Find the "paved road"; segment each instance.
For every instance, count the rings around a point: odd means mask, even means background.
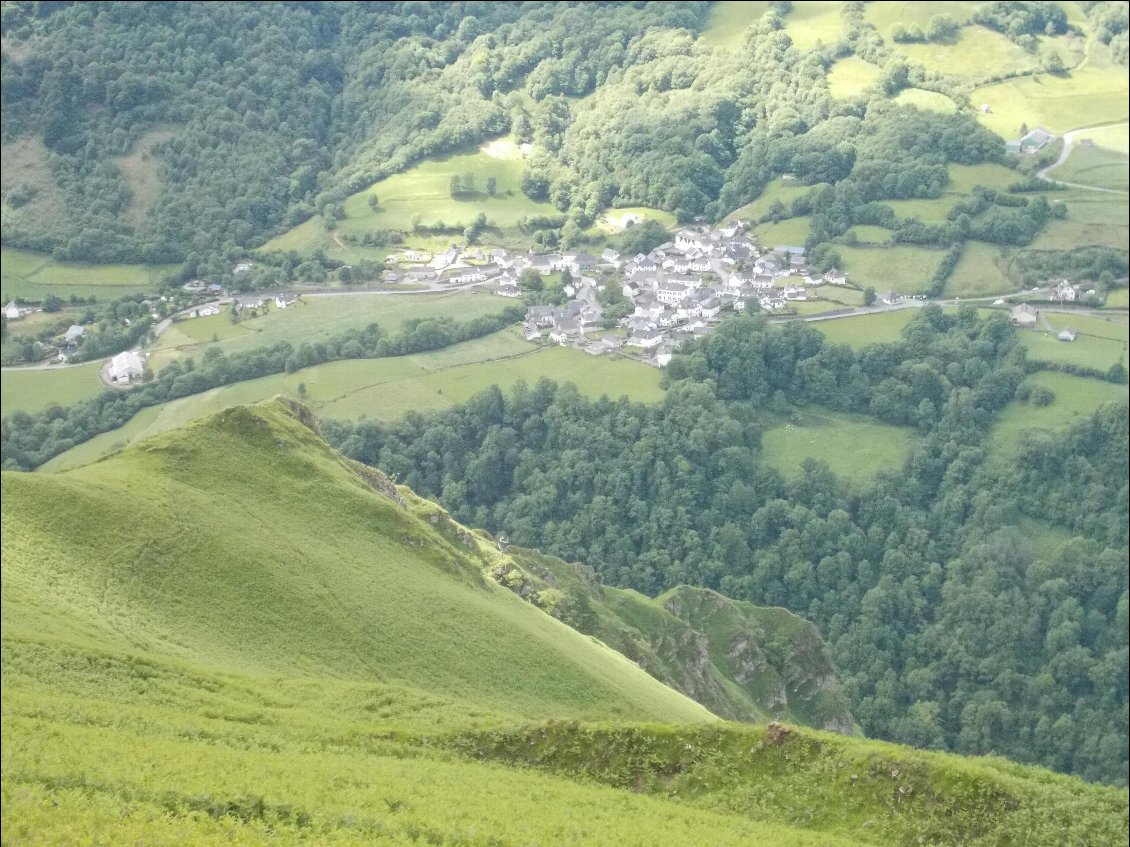
[[[1054,163],[1037,172],[1038,177],[1061,185],[1079,189],[1127,196],[1130,192],[1122,190],[1104,188],[1057,180],[1046,176],[1049,172],[1063,164],[1067,159],[1072,151],[1075,138],[1079,135],[1088,133],[1101,127],[1093,126],[1070,131],[1063,135],[1063,148],[1059,157]],[[1118,124],[1114,126],[1121,126],[1125,124]]]

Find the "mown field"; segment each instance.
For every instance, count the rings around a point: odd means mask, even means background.
[[[1009,261],[1006,248],[984,242],[968,241],[965,246],[961,257],[945,284],[944,293],[945,297],[981,297],[1015,291],[1018,285],[1006,275]]]
[[[5,369],[0,372],[0,417],[6,417],[15,411],[36,412],[54,405],[66,406],[93,396],[105,389],[98,376],[100,361],[63,368],[43,369]]]
[[[172,270],[174,266],[116,264],[105,265],[59,262],[47,254],[15,248],[2,248],[0,252],[0,298],[5,302],[12,298],[19,297],[38,302],[52,294],[65,300],[73,296],[85,297],[94,296],[102,302],[129,294],[155,291],[161,277]]]
[[[493,335],[440,350],[412,356],[335,362],[226,386],[143,410],[122,427],[102,434],[52,459],[41,469],[55,471],[86,464],[131,443],[229,407],[263,400],[279,394],[304,401],[321,417],[348,419],[395,420],[412,411],[440,410],[463,402],[494,383],[506,390],[521,378],[531,385],[544,377],[560,382],[573,382],[584,395],[595,398],[605,394],[614,398],[625,395],[638,402],[654,402],[662,398],[659,370],[630,360],[594,356],[569,348],[534,346],[509,329]]]
[[[843,267],[852,283],[862,287],[872,287],[881,294],[892,290],[902,294],[914,294],[925,290],[937,266],[944,254],[943,250],[900,245],[890,247],[840,246],[836,248],[843,260]]]
[[[916,88],[906,88],[901,91],[893,98],[893,102],[905,106],[913,106],[922,110],[948,114],[956,111],[957,105],[948,96],[932,91]]]
[[[777,425],[765,431],[762,437],[762,456],[768,464],[787,474],[797,474],[807,458],[827,463],[830,469],[839,476],[857,483],[867,482],[878,470],[899,468],[909,455],[917,439],[914,430],[889,425],[867,416],[833,412],[809,406],[799,410],[794,421]]]

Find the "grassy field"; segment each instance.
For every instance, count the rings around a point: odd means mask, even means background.
[[[1117,66],[1111,61],[1109,47],[1091,39],[1087,60],[1081,66],[1061,75],[1038,74],[1016,78],[975,89],[970,96],[974,104],[988,103],[993,113],[977,115],[982,123],[1006,139],[1018,138],[1022,123],[1030,127],[1042,126],[1055,133],[1088,126],[1126,120],[1130,110],[1127,103],[1130,86],[1126,68]]]
[[[1054,372],[1040,372],[1028,377],[1027,384],[1050,390],[1055,396],[1050,404],[1042,407],[1031,403],[1012,402],[1002,411],[993,425],[988,442],[989,451],[1000,456],[1010,456],[1018,444],[1023,432],[1030,429],[1047,430],[1058,430],[1089,414],[1106,402],[1126,400],[1128,395],[1127,387],[1092,379]]]
[[[861,94],[875,84],[882,76],[882,70],[874,65],[855,56],[849,56],[836,62],[828,73],[828,82],[829,90],[833,97],[844,99]]]
[[[811,325],[820,331],[831,344],[847,344],[857,350],[872,343],[899,340],[902,330],[916,315],[917,311],[912,309],[901,310],[815,322]]]
[[[318,342],[346,330],[362,329],[372,323],[378,324],[384,333],[397,334],[406,320],[448,317],[461,321],[501,312],[511,303],[505,299],[488,294],[458,291],[443,294],[306,296],[295,306],[282,310],[272,307],[264,314],[233,326],[226,314],[177,322],[160,337],[150,350],[155,354],[152,368],[159,370],[175,358],[199,352],[201,346],[215,346],[227,352],[244,351],[285,341],[293,344]],[[218,342],[212,342],[213,335],[218,336]]]
[[[54,405],[65,406],[96,395],[105,389],[98,376],[100,362],[92,362],[84,365],[53,369],[2,370],[0,377],[0,417],[6,417],[15,411],[33,413]]]
[[[979,2],[951,2],[947,0],[940,0],[926,4],[917,1],[907,2],[900,0],[892,0],[892,2],[870,3],[866,4],[864,14],[866,20],[874,26],[885,39],[888,35],[891,27],[897,22],[907,26],[916,24],[924,29],[931,17],[942,14],[948,15],[960,24],[966,24],[970,19]]]
[[[946,193],[965,195],[970,193],[974,186],[978,185],[1006,192],[1010,186],[1021,178],[1017,171],[1004,166],[990,163],[982,163],[973,165],[952,164],[948,165],[949,181],[946,188]]]
[[[765,0],[724,0],[711,4],[705,27],[698,39],[709,46],[731,50],[739,48],[743,41],[744,31],[767,11],[771,4]]]
[[[1127,347],[1130,342],[1130,327],[1125,316],[1112,316],[1106,319],[1080,314],[1044,311],[1043,316],[1052,327],[1051,331],[1039,329],[1022,331],[1019,336],[1028,349],[1029,359],[1085,366],[1105,371],[1118,362],[1127,365]],[[1058,341],[1057,332],[1066,329],[1076,332],[1077,336],[1074,342]]]
[[[617,234],[623,232],[632,216],[656,220],[668,229],[676,225],[676,217],[671,213],[663,210],[646,207],[619,207],[606,211],[593,226],[602,231]]]
[[[1130,305],[1130,290],[1125,288],[1111,290],[1107,295],[1105,302],[1105,307],[1116,309],[1127,309]]]
[[[114,160],[130,190],[130,202],[123,214],[136,231],[144,227],[160,192],[160,160],[154,153],[154,147],[174,137],[176,133],[172,127],[158,127],[148,131],[137,141],[129,154]]]
[[[98,265],[58,262],[45,253],[4,247],[0,252],[0,299],[6,300],[17,297],[38,301],[51,294],[67,299],[73,295],[84,297],[95,296],[102,302],[129,294],[155,291],[160,278],[172,270],[174,266],[136,265]]]
[[[1000,75],[1031,72],[1039,67],[1039,57],[1026,51],[1001,34],[977,25],[961,27],[957,40],[951,43],[891,43],[893,48],[913,62],[922,65],[927,71],[962,76],[974,80],[983,80]],[[937,8],[937,4],[927,4],[920,13]]]
[[[848,272],[850,282],[863,287],[871,286],[879,293],[890,291],[908,294],[922,291],[926,288],[944,252],[939,250],[903,245],[892,247],[858,247],[840,246],[836,248],[843,260],[843,269]]]
[[[753,236],[765,247],[771,249],[777,246],[788,245],[804,245],[809,233],[811,220],[809,216],[802,216],[783,220],[777,223],[766,223],[756,226],[753,230]]]
[[[893,234],[892,230],[883,227],[868,225],[854,225],[848,232],[855,236],[859,242],[866,244],[884,244],[888,242]]]
[[[758,220],[764,217],[767,213],[769,208],[775,201],[779,201],[788,207],[795,198],[806,193],[816,186],[807,185],[795,179],[788,179],[778,178],[769,182],[760,196],[750,203],[738,209],[726,216],[725,220],[753,219]]]
[[[882,204],[892,207],[897,217],[907,219],[916,218],[926,224],[940,224],[946,222],[948,213],[955,203],[956,198],[948,194],[938,198],[928,199],[882,200]]]
[[[822,0],[806,0],[806,2],[794,3],[791,10],[784,18],[785,26],[784,30],[792,40],[794,45],[801,50],[809,50],[821,43],[826,46],[834,44],[842,37],[841,3]]]
[[[1008,259],[1005,249],[997,245],[974,241],[968,241],[965,246],[961,258],[946,283],[944,293],[946,297],[979,297],[1015,291],[1018,285],[1007,276]]]
[[[142,411],[120,428],[102,434],[52,459],[41,469],[52,472],[86,464],[134,442],[232,406],[260,401],[280,394],[305,401],[320,417],[349,419],[394,420],[411,411],[439,410],[461,403],[495,383],[508,390],[519,378],[532,385],[542,377],[575,383],[581,392],[594,399],[605,393],[614,398],[625,395],[638,402],[655,402],[663,397],[658,370],[630,360],[595,357],[570,348],[533,346],[510,330],[441,350],[412,356],[335,362],[218,388]],[[299,393],[299,385],[305,385],[305,396]]]
[[[913,106],[925,111],[931,111],[946,114],[952,113],[956,111],[957,106],[948,96],[935,92],[918,88],[906,88],[899,92],[897,96],[893,98],[893,102],[906,106]]]
[[[506,229],[514,227],[520,218],[539,215],[554,215],[558,213],[551,204],[533,202],[520,191],[520,182],[524,167],[522,154],[508,139],[498,139],[475,151],[426,160],[404,172],[393,175],[345,199],[346,218],[337,224],[337,233],[359,235],[381,229],[411,230],[415,217],[428,226],[441,222],[463,226],[469,225],[480,212],[497,226]],[[263,249],[308,252],[333,240],[318,215],[268,242]],[[450,193],[451,177],[473,175],[476,192],[465,199],[454,199]],[[486,181],[493,177],[497,182],[496,196],[487,196]],[[379,207],[374,211],[367,203],[373,193],[379,198]]]
[[[10,190],[18,186],[31,190],[30,199],[24,205],[17,206],[3,202],[3,215],[6,225],[32,234],[49,230],[60,222],[71,220],[70,207],[66,195],[56,182],[49,164],[50,152],[38,137],[23,136],[0,143],[0,190],[6,199]]]
[[[1130,205],[1127,197],[1111,194],[1082,190],[1069,190],[1050,193],[1049,197],[1052,201],[1065,203],[1068,210],[1066,218],[1050,220],[1029,247],[1037,250],[1068,249],[1085,245],[1104,245],[1125,251],[1130,230]]]
[[[799,422],[781,424],[764,431],[762,438],[762,455],[767,463],[785,473],[791,474],[800,471],[803,461],[809,458],[824,462],[839,476],[857,482],[864,482],[881,469],[897,469],[908,457],[916,439],[916,433],[910,429],[892,426],[866,416],[832,412],[814,407],[807,407],[798,412]]]
[[[847,306],[862,306],[864,298],[863,292],[846,286],[823,285],[811,290],[816,296],[831,303]]]
[[[1123,124],[1118,126],[1096,129],[1086,134],[1087,139],[1093,142],[1093,147],[1080,146],[1078,138],[1067,160],[1061,165],[1050,172],[1050,176],[1059,180],[1104,188],[1126,191],[1130,186],[1128,171],[1130,163],[1126,150],[1130,141],[1130,126]]]

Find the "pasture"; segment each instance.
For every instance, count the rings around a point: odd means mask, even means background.
[[[917,437],[912,429],[888,425],[868,416],[832,412],[811,406],[798,410],[794,421],[770,427],[762,434],[762,456],[766,463],[789,475],[800,472],[804,461],[810,459],[825,462],[836,475],[856,483],[864,483],[880,470],[899,468],[908,457]]]
[[[851,282],[861,287],[872,287],[881,294],[891,290],[906,295],[925,290],[945,251],[937,249],[904,245],[888,247],[845,246],[836,247],[843,260],[843,269],[847,271]]]
[[[1029,53],[1002,34],[978,25],[969,25],[960,29],[956,40],[952,42],[904,43],[889,42],[893,48],[912,62],[922,65],[927,71],[965,77],[974,83],[1007,75],[1031,73],[1040,67],[1040,55]],[[1066,64],[1070,66],[1078,62],[1078,51],[1072,51],[1064,38],[1041,40],[1054,42]],[[923,9],[933,9],[938,4],[925,4]]]
[[[1023,433],[1028,430],[1054,431],[1058,430],[1091,413],[1104,403],[1121,400],[1126,402],[1128,394],[1127,386],[1062,373],[1045,371],[1034,374],[1027,379],[1027,385],[1048,389],[1054,396],[1052,402],[1045,406],[1015,401],[1007,405],[993,424],[988,441],[989,451],[1002,458],[1011,455],[1015,450]]]
[[[175,130],[170,127],[158,127],[147,132],[137,141],[129,154],[115,159],[115,163],[129,187],[130,199],[123,215],[136,231],[142,229],[146,223],[160,192],[160,160],[155,151],[156,147],[175,136]]]
[[[233,325],[226,314],[175,322],[149,349],[156,354],[154,367],[158,370],[174,358],[196,353],[202,345],[216,346],[226,352],[241,352],[285,341],[293,344],[314,343],[347,330],[359,330],[375,322],[386,334],[398,333],[406,320],[448,317],[461,321],[502,312],[512,302],[490,294],[454,291],[449,293],[392,295],[374,294],[304,295],[296,305],[280,310],[271,305],[264,314]],[[212,342],[214,334],[219,340]]]
[[[886,244],[891,238],[893,234],[892,230],[882,227],[870,225],[853,225],[847,233],[853,236],[862,244],[870,244],[879,245]]]
[[[1105,302],[1105,307],[1113,309],[1125,309],[1130,308],[1130,291],[1126,288],[1113,289],[1108,293]]]
[[[829,91],[834,98],[845,99],[859,95],[877,83],[882,76],[882,70],[871,63],[854,56],[849,56],[836,62],[827,74]]]
[[[16,411],[34,413],[55,405],[66,406],[96,395],[106,389],[98,375],[101,362],[91,362],[86,364],[50,369],[5,369],[0,372],[0,417],[6,418]]]
[[[66,300],[72,296],[85,297],[94,296],[100,301],[107,301],[128,294],[154,292],[157,288],[161,277],[173,270],[175,266],[130,264],[99,265],[56,261],[49,254],[14,248],[1,248],[0,253],[0,299],[7,300],[18,297],[37,302],[52,294]]]
[[[792,4],[792,8],[784,18],[784,30],[798,50],[809,50],[820,44],[827,46],[835,44],[841,38],[843,30],[841,16],[842,3],[825,0],[806,0],[806,2]]]
[[[1049,192],[1049,198],[1054,202],[1064,202],[1068,208],[1066,218],[1050,220],[1035,238],[1029,248],[1041,250],[1067,250],[1086,245],[1104,245],[1125,251],[1130,233],[1130,205],[1126,196],[1082,190]]]
[[[1009,277],[1007,272],[1009,261],[1005,248],[984,242],[967,241],[960,259],[945,284],[944,293],[946,297],[981,297],[1015,291],[1018,285]]]
[[[396,420],[411,411],[439,410],[461,403],[495,383],[507,391],[519,378],[532,385],[543,377],[576,384],[580,392],[594,399],[605,393],[614,399],[624,395],[637,402],[657,402],[663,395],[659,370],[628,359],[594,357],[572,348],[538,347],[527,342],[509,329],[493,335],[429,353],[401,357],[339,361],[217,388],[144,410],[118,429],[97,436],[46,463],[41,470],[56,471],[87,464],[130,443],[179,426],[228,407],[256,402],[280,394],[304,401],[321,417],[349,419]]]
[[[806,193],[816,187],[807,185],[795,179],[776,178],[770,181],[760,195],[750,203],[735,210],[725,217],[726,221],[749,219],[756,221],[762,220],[767,214],[774,202],[780,201],[787,209],[794,199]]]
[[[901,337],[902,329],[917,315],[917,310],[912,308],[813,322],[811,326],[820,331],[830,344],[846,344],[858,350],[872,343],[896,341]]]
[[[532,201],[521,192],[520,183],[524,168],[523,157],[507,139],[496,139],[475,150],[422,161],[405,171],[392,175],[349,197],[344,202],[345,218],[338,222],[335,233],[328,233],[320,216],[316,216],[268,242],[262,249],[307,252],[344,233],[360,236],[367,232],[389,228],[411,234],[413,220],[426,225],[445,224],[467,226],[482,212],[492,224],[504,229],[514,228],[521,217],[559,214],[551,204]],[[473,187],[457,198],[451,195],[452,177],[473,178]],[[490,179],[497,181],[494,196],[488,193],[487,184]],[[369,198],[375,194],[380,203],[375,210],[369,206]],[[410,235],[407,240],[416,245],[415,237]]]
[[[948,15],[960,24],[968,23],[976,7],[981,4],[974,2],[952,2],[948,0],[937,0],[936,2],[924,3],[915,0],[908,2],[901,0],[892,0],[892,2],[869,3],[865,5],[864,15],[866,20],[874,26],[884,38],[889,38],[890,28],[897,22],[905,26],[916,25],[925,28],[932,16],[944,14]]]
[[[667,228],[675,227],[676,221],[674,214],[663,210],[646,207],[617,207],[606,211],[594,224],[595,228],[607,232],[617,234],[622,232],[635,222],[634,218],[654,219]]]
[[[896,104],[906,106],[913,106],[924,111],[929,111],[947,114],[955,112],[957,107],[953,100],[943,94],[918,88],[906,88],[899,92],[893,99]]]
[[[1019,331],[1018,336],[1028,349],[1028,359],[1090,367],[1104,372],[1117,362],[1127,365],[1127,346],[1130,342],[1130,327],[1125,316],[1095,317],[1089,315],[1043,310],[1042,314],[1052,328]],[[1077,334],[1073,342],[1059,341],[1057,335],[1062,330],[1071,330]]]
[[[1049,173],[1050,177],[1058,180],[1103,188],[1127,191],[1130,186],[1128,171],[1130,160],[1127,155],[1128,124],[1115,127],[1106,127],[1088,132],[1085,137],[1095,146],[1083,146],[1078,137],[1067,160]]]
[[[1042,126],[1055,133],[1100,124],[1125,121],[1130,113],[1128,102],[1130,87],[1126,68],[1115,65],[1111,60],[1109,47],[1091,39],[1086,62],[1062,75],[1037,74],[1015,78],[974,89],[970,100],[975,104],[988,103],[993,111],[989,114],[977,114],[983,124],[1006,139],[1018,138],[1021,124],[1031,127]]]
[[[811,219],[808,215],[803,217],[788,218],[776,223],[768,222],[760,224],[753,229],[752,234],[764,247],[771,249],[776,246],[789,245],[804,245],[809,234]]]
[[[772,4],[766,0],[723,0],[711,4],[705,27],[699,35],[699,40],[708,46],[731,50],[737,49],[742,45],[745,31],[750,25],[760,19]]]

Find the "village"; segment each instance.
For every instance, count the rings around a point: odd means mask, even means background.
[[[529,280],[560,273],[564,302],[528,306],[523,332],[528,341],[578,347],[595,356],[617,350],[662,368],[682,343],[709,332],[727,312],[740,313],[752,308],[770,314],[795,314],[795,304],[811,299],[819,286],[848,286],[847,275],[835,268],[823,274],[810,271],[804,246],[778,246],[766,251],[747,235],[749,223],[741,221],[715,228],[683,228],[672,239],[648,252],[625,257],[611,248],[597,256],[581,251],[513,253],[504,249],[452,248],[434,256],[414,250],[388,256],[386,262],[397,269],[384,272],[385,283],[409,282],[431,286],[474,286],[511,299],[530,295]],[[881,298],[884,304],[895,305],[903,299],[893,292]]]

